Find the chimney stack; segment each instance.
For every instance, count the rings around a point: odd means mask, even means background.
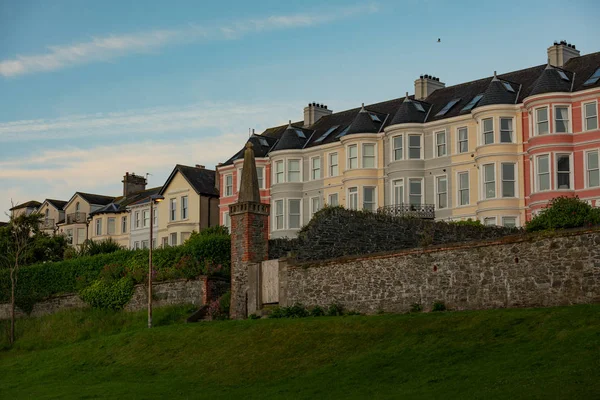
[[[559,42],[554,42],[554,44],[547,49],[547,53],[548,61],[552,66],[562,67],[566,64],[569,59],[580,56],[580,51],[576,49],[576,46],[567,42],[563,40]]]
[[[142,176],[136,175],[132,172],[133,173],[126,172],[123,178],[123,196],[126,197],[134,193],[140,192],[146,189],[147,180]]]
[[[328,109],[327,105],[319,104],[313,102],[308,104],[308,106],[304,108],[304,122],[303,126],[307,127],[313,124],[318,121],[321,117],[332,114],[332,110]]]
[[[445,83],[440,82],[440,78],[425,74],[422,75],[414,82],[415,86],[415,100],[424,100],[432,93],[436,90],[440,89],[445,87]]]
[[[199,169],[205,169],[205,166],[204,165],[196,164],[195,167]]]

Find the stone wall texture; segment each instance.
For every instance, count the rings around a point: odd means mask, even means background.
[[[285,295],[279,298],[281,305],[303,304],[307,306],[326,306],[337,302],[347,309],[365,313],[410,311],[412,304],[421,304],[424,310],[430,310],[434,302],[441,301],[451,310],[550,306],[600,302],[600,230],[584,232],[569,232],[551,237],[513,237],[491,242],[405,251],[391,254],[308,264],[284,265],[280,270],[281,291]]]
[[[274,239],[269,241],[269,259],[276,259],[290,255],[300,262],[307,261],[325,260],[344,256],[369,254],[402,250],[427,246],[453,243],[478,241],[499,238],[509,235],[522,234],[521,230],[514,228],[475,226],[427,220],[417,218],[397,217],[391,215],[349,210],[338,207],[321,209],[315,216],[300,232],[297,239]]]
[[[196,280],[179,280],[155,283],[153,286],[153,307],[190,304],[200,306],[208,302],[211,291],[217,295],[222,293],[225,286],[229,285],[228,281],[223,282],[210,280],[205,277],[201,277]],[[69,294],[67,295],[57,296],[36,304],[32,311],[31,316],[36,317],[51,314],[65,309],[80,308],[86,308],[89,306],[76,294]],[[137,311],[147,309],[147,286],[141,285],[136,285],[133,296],[129,303],[125,307],[125,311]],[[10,304],[0,304],[0,319],[10,319]],[[26,315],[23,312],[17,309],[17,316],[22,317]]]

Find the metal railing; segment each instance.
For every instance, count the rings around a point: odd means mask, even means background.
[[[54,229],[55,225],[55,220],[53,219],[44,219],[42,220],[41,220],[39,228],[41,230],[49,230]]]
[[[379,213],[394,216],[407,217],[411,217],[425,219],[435,219],[435,205],[431,204],[415,204],[399,203],[401,204],[390,205],[381,207],[376,211]]]
[[[86,213],[80,212],[74,212],[76,213],[71,213],[67,215],[66,222],[67,224],[82,223],[86,223]]]

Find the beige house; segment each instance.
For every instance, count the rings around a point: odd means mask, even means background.
[[[68,243],[74,246],[83,244],[85,240],[89,238],[88,226],[89,222],[88,218],[90,213],[99,209],[111,203],[115,197],[78,192],[76,192],[64,207],[65,220],[57,225],[58,232],[66,236]]]
[[[162,246],[169,245],[173,246],[181,244],[187,240],[193,231],[199,231],[205,228],[219,224],[219,214],[218,210],[219,200],[219,193],[215,186],[215,171],[206,169],[200,165],[193,167],[181,165],[176,165],[159,194],[164,196],[164,200],[158,204],[158,237]]]
[[[65,217],[64,206],[68,203],[66,201],[51,199],[46,199],[36,211],[42,216],[42,221],[40,225],[40,230],[45,233],[52,235],[56,233],[58,228],[58,224],[64,223]]]
[[[23,214],[29,215],[37,211],[41,204],[37,201],[33,200],[15,206],[10,209],[12,218],[15,218]]]

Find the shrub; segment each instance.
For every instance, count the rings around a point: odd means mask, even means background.
[[[328,307],[326,315],[329,316],[341,316],[344,314],[344,310],[342,305],[334,303],[335,304],[332,304]]]
[[[96,280],[89,286],[80,291],[79,295],[83,301],[84,301],[94,308],[104,309],[119,310],[123,308],[130,300],[134,291],[133,281],[129,278],[122,278],[113,282],[108,282],[102,279]]]
[[[248,319],[253,320],[261,319],[262,318],[258,315],[254,313],[248,316]]]
[[[448,310],[447,309],[444,302],[440,301],[435,301],[433,304],[432,311],[436,312],[440,312]]]
[[[422,305],[419,303],[414,303],[411,305],[410,312],[413,313],[417,313],[422,311]]]
[[[86,255],[91,256],[99,254],[107,254],[115,252],[125,248],[119,244],[111,238],[109,239],[98,241],[87,240],[83,243],[79,253],[82,255]]]
[[[323,316],[325,315],[325,311],[322,307],[318,306],[315,306],[310,309],[310,316],[315,317]]]
[[[546,208],[545,208],[536,216],[526,223],[526,230],[531,232],[544,230],[574,228],[578,227],[591,226],[600,224],[600,209],[591,207],[590,205],[576,197],[568,197],[562,196],[553,199]]]
[[[452,224],[462,226],[484,227],[480,220],[468,218],[467,220],[457,221],[451,221],[448,223]]]
[[[275,307],[269,315],[269,318],[297,318],[308,317],[310,314],[308,310],[302,305],[297,303],[292,306],[288,307]]]

